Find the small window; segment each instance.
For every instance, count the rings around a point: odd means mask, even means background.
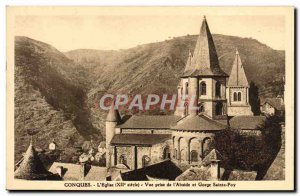
[[[237,99],[237,93],[235,91],[233,95],[234,95],[234,96],[233,100],[236,101],[237,101],[238,97]]]
[[[186,82],[185,89],[185,95],[188,95],[188,85],[189,87],[188,82]]]
[[[215,89],[215,96],[217,97],[221,97],[221,86],[220,82],[216,82]]]
[[[205,110],[204,106],[202,104],[199,108],[199,113],[203,113]]]
[[[218,102],[216,105],[216,115],[223,115],[223,106],[222,102]]]
[[[142,167],[145,167],[149,165],[151,160],[150,157],[149,157],[146,155],[145,154],[142,158]]]
[[[171,158],[170,153],[170,148],[167,146],[166,146],[163,151],[163,159],[165,160],[166,159],[170,159]]]
[[[241,92],[238,92],[238,101],[241,101]]]
[[[197,162],[198,160],[198,155],[197,151],[193,150],[191,152],[191,162]]]
[[[206,83],[205,82],[201,82],[200,85],[200,95],[206,95]]]

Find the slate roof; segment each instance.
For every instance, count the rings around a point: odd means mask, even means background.
[[[113,145],[118,145],[116,144],[123,145],[127,144],[144,145],[152,145],[156,144],[161,143],[169,139],[171,139],[171,134],[115,134],[111,141],[112,146]]]
[[[15,178],[19,179],[34,180],[40,180],[51,179],[56,176],[46,170],[37,153],[35,149],[32,144],[31,142],[24,156],[24,158],[20,165],[16,170],[14,173]]]
[[[159,129],[168,129],[178,121],[181,117],[177,116],[157,115],[135,115],[130,118],[124,123],[118,126],[118,127],[123,128],[141,128],[152,129],[150,128]]]
[[[235,116],[229,120],[230,127],[237,129],[255,130],[259,128],[259,127],[263,125],[266,119],[266,117],[264,116]]]
[[[266,98],[264,102],[263,103],[263,104],[267,103],[269,104],[277,110],[281,111],[285,109],[284,106],[284,104],[282,104],[282,98]]]
[[[230,76],[228,80],[228,86],[235,86],[244,87],[248,87],[249,85],[244,69],[238,50],[236,50],[235,58],[233,63]]]
[[[66,163],[54,162],[50,168],[49,171],[53,173],[56,173],[56,168],[62,166],[64,171],[62,176],[63,180],[70,181],[76,181],[81,180],[81,165],[77,164],[70,163]],[[86,175],[84,179],[86,181],[105,181],[106,179],[107,172],[107,168],[105,167],[91,166]]]
[[[223,130],[227,128],[227,126],[209,118],[203,115],[199,115],[201,116],[194,116],[184,120],[181,124],[180,122],[175,126],[171,128],[173,129],[178,130],[182,130],[201,131],[216,131]]]
[[[188,60],[183,76],[183,77],[194,76],[222,76],[227,77],[228,75],[220,68],[219,63],[218,56],[215,47],[213,39],[211,34],[206,20],[204,16],[204,18],[200,29],[200,33],[195,47],[194,53],[191,59],[192,60]]]
[[[123,173],[121,173],[121,177],[123,181],[148,181],[149,177],[153,179],[158,179],[173,180],[183,172],[174,164],[174,163],[169,160],[158,163],[142,168]]]

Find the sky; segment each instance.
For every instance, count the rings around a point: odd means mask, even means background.
[[[43,16],[31,15],[27,15],[17,16],[15,20],[15,35],[20,36],[26,36],[49,44],[64,52],[76,49],[89,49],[112,50],[125,49],[137,46],[137,45],[161,41],[179,36],[199,34],[201,24],[203,17],[202,15],[169,15],[154,15],[101,15],[97,16],[93,15],[47,15]],[[281,50],[285,49],[285,17],[278,15],[257,16],[259,15],[248,16],[215,16],[211,15],[206,17],[212,34],[219,34],[236,36],[256,39],[272,48]]]

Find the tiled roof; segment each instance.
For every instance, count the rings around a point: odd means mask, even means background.
[[[264,102],[263,103],[263,104],[267,103],[269,104],[277,110],[284,110],[284,106],[282,98],[266,98]]]
[[[125,181],[148,181],[149,177],[153,179],[157,179],[176,180],[174,179],[182,173],[182,172],[174,163],[169,160],[155,164],[142,168],[135,170],[123,173],[121,173],[122,180]]]
[[[43,164],[40,159],[31,142],[24,156],[24,158],[22,162],[15,172],[14,174],[15,178],[21,179],[32,180],[40,180],[51,179],[53,176],[53,174],[47,171],[43,165]]]
[[[171,134],[117,134],[112,138],[111,143],[112,145],[121,144],[128,144],[145,145],[152,145],[156,144],[161,143],[169,139],[171,139]]]
[[[237,50],[236,53],[235,57],[231,71],[230,78],[229,76],[228,82],[228,86],[235,86],[248,87],[249,85],[244,69],[242,62],[239,54]]]
[[[63,167],[63,177],[62,175],[63,180],[70,181],[75,181],[82,180],[81,177],[82,176],[81,171],[81,165],[77,164],[70,163],[66,163],[54,162],[50,168],[49,171],[53,173],[56,173],[56,168],[59,167]],[[104,167],[91,166],[88,170],[84,178],[85,181],[105,181],[106,179],[107,173],[107,169],[108,168]]]
[[[194,53],[191,59],[191,60],[186,61],[188,62],[185,69],[183,76],[185,77],[190,76],[196,76],[200,75],[205,76],[223,76],[227,77],[228,75],[220,68],[218,58],[213,39],[208,26],[206,19],[204,17],[201,27],[200,32],[195,48]]]
[[[245,129],[252,130],[259,129],[264,123],[266,119],[266,117],[264,116],[236,116],[232,118],[231,118],[229,122],[230,126],[231,127],[235,129]]]
[[[201,116],[194,116],[184,120],[181,124],[180,122],[175,126],[171,128],[173,129],[178,130],[182,130],[201,131],[214,131],[223,130],[227,128],[227,126],[211,119],[203,115],[199,115]]]
[[[169,128],[177,122],[181,117],[177,116],[157,115],[148,115],[150,116],[142,115],[135,115],[130,118],[124,123],[118,126],[118,127],[123,128],[145,128],[149,129],[154,128],[159,129],[159,128],[163,129],[167,129]]]

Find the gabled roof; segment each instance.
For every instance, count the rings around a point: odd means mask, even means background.
[[[228,75],[220,68],[217,54],[213,39],[211,34],[205,17],[204,17],[200,30],[200,32],[193,55],[190,61],[189,58],[184,72],[183,77],[194,76],[222,76],[227,77]]]
[[[228,80],[228,86],[235,86],[244,87],[248,87],[249,85],[244,69],[238,50],[236,50],[235,58],[233,63],[230,76]]]
[[[223,158],[219,152],[220,151],[215,150],[217,149],[212,149],[208,155],[203,159],[202,164],[204,165],[208,165],[213,162],[218,162],[223,160]]]
[[[171,134],[115,134],[111,141],[112,146],[113,145],[136,145],[152,145],[164,142],[165,141],[171,139]]]
[[[50,168],[49,171],[53,173],[54,173],[58,172],[56,171],[57,167],[63,167],[63,177],[62,175],[63,180],[71,181],[75,181],[82,180],[81,177],[82,176],[81,172],[82,172],[81,168],[82,166],[78,164],[54,162]],[[94,166],[91,165],[86,174],[85,175],[84,180],[87,181],[105,181],[106,179],[107,173],[107,169],[106,167],[102,167]]]
[[[267,103],[269,104],[277,110],[282,111],[280,110],[284,110],[284,108],[283,99],[281,98],[266,98],[264,102],[263,103],[263,104]]]
[[[256,130],[260,128],[264,123],[266,119],[266,117],[264,116],[236,116],[232,118],[231,118],[229,122],[230,126],[231,127],[235,129],[253,130]]]
[[[43,164],[38,156],[37,152],[36,152],[34,147],[33,146],[31,142],[24,156],[24,158],[22,162],[15,172],[14,174],[15,178],[21,179],[32,180],[36,180],[51,179],[52,176],[53,178],[53,174],[47,171],[43,165]]]
[[[209,118],[203,115],[198,115],[200,116],[193,116],[186,119],[181,123],[179,123],[175,126],[171,129],[180,130],[201,131],[216,131],[223,130],[227,128],[227,126]]]
[[[169,128],[177,122],[181,117],[177,116],[169,115],[171,116],[165,115],[135,115],[130,118],[124,123],[118,126],[118,127],[123,128],[141,128],[152,129],[150,128],[157,129],[167,129]]]

